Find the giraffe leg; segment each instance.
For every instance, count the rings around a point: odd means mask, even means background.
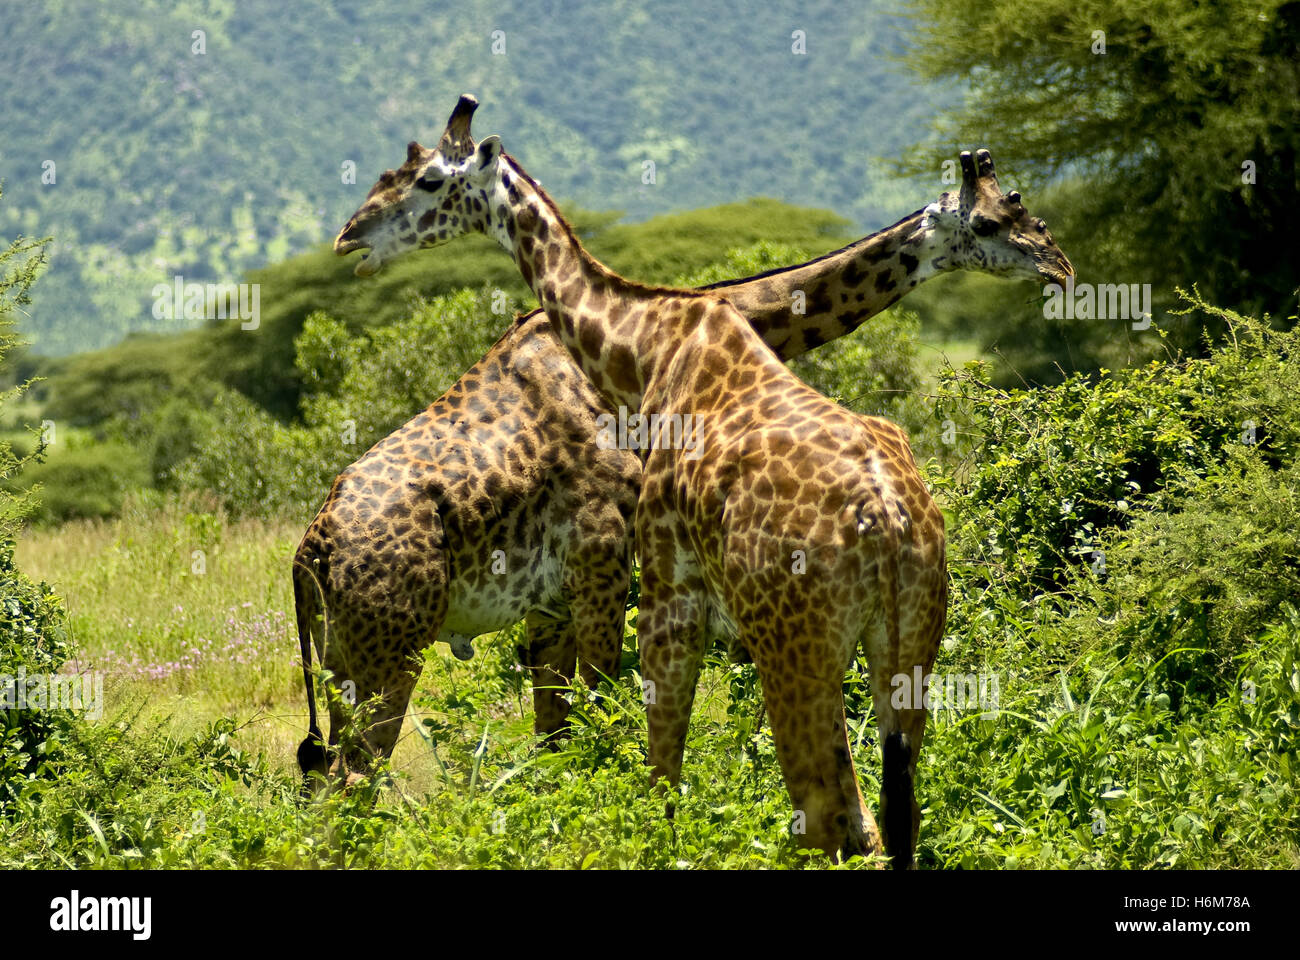
[[[605,677],[616,680],[620,673],[624,633],[628,578],[615,574],[574,594],[570,607],[572,614],[581,676],[588,687],[594,690]]]
[[[815,677],[791,672],[788,663],[779,663],[761,646],[749,647],[761,651],[756,661],[777,752],[794,811],[793,829],[802,846],[821,849],[832,856],[872,855],[883,850],[880,832],[862,798],[848,740],[842,692],[844,670],[841,656],[808,657],[804,661],[821,667]]]
[[[572,684],[576,656],[584,683],[594,690],[604,677],[616,678],[620,670],[631,554],[625,543],[615,558],[603,549],[588,562],[572,564],[566,572],[564,587],[569,600],[569,618],[563,621],[538,610],[528,613],[525,623],[525,643],[517,649],[520,661],[531,673],[534,693],[535,730],[553,750],[564,737],[564,727],[570,708],[565,689]]]
[[[341,697],[330,697],[330,733],[331,775],[346,777],[349,781],[368,772],[376,759],[391,757],[419,673],[418,646],[405,640],[412,634],[406,623],[400,628],[370,620],[365,627],[374,634],[363,633],[349,617],[339,617],[332,628],[323,659],[324,666],[332,675],[332,684],[340,689]],[[343,735],[345,726],[353,718],[353,706],[365,703],[377,694],[381,698],[364,719],[364,726],[348,738]],[[357,638],[370,635],[394,642],[389,649],[367,649]]]
[[[580,673],[588,688],[595,690],[604,676],[616,680],[620,671],[632,561],[631,515],[636,505],[636,489],[608,481],[606,500],[597,511],[583,508],[577,520],[564,571],[562,584],[574,624]]]
[[[520,661],[530,673],[533,690],[535,732],[544,737],[548,747],[555,749],[562,737],[570,706],[564,695],[572,681],[577,645],[574,621],[560,620],[537,611],[530,611],[525,620],[525,641],[518,649]]]
[[[648,756],[652,784],[664,777],[673,788],[679,783],[687,732],[703,657],[701,634],[703,607],[701,599],[681,588],[675,595],[670,587],[643,568],[638,628],[638,638],[648,723]]]
[[[331,616],[325,635],[321,661],[339,695],[329,695],[331,778],[342,777],[349,781],[370,771],[375,760],[391,757],[421,668],[419,653],[438,637],[446,614],[445,564],[439,551],[400,576],[391,594],[364,593],[351,583],[336,585],[329,591]],[[364,712],[355,709],[366,704]]]
[[[363,738],[371,757],[388,759],[394,750],[414,687],[418,679],[418,672],[412,668],[399,671],[387,681],[381,689],[382,701],[371,716],[370,720],[363,732]]]
[[[327,505],[314,523],[327,531],[328,545],[315,544],[311,579],[318,592],[320,621],[310,632],[321,667],[330,675],[331,692],[326,695],[330,718],[327,756],[329,780],[368,773],[376,759],[386,759],[392,755],[421,666],[418,655],[438,637],[446,620],[448,597],[448,560],[442,522],[435,510],[404,538],[378,545],[369,534],[335,515]],[[363,718],[354,707],[377,700]],[[361,729],[348,729],[351,722]]]

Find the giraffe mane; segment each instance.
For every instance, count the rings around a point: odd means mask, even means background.
[[[532,187],[540,200],[545,205],[565,235],[574,245],[585,264],[608,279],[622,285],[630,292],[655,295],[670,294],[711,299],[710,287],[698,288],[682,288],[665,285],[645,283],[627,278],[598,260],[587,251],[568,220],[563,214],[556,203],[534,178],[525,171],[517,159],[503,150],[501,156],[509,162],[512,173]]]

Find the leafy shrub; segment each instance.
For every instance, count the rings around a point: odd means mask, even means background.
[[[0,686],[11,687],[0,695],[15,695],[19,677],[56,674],[72,653],[62,604],[45,583],[36,583],[17,570],[14,563],[12,538],[6,536],[0,544]],[[50,775],[48,758],[57,751],[57,744],[77,722],[68,712],[48,709],[18,709],[16,702],[12,709],[0,708],[0,814],[5,814],[24,780]]]
[[[63,450],[25,469],[22,477],[23,485],[36,491],[38,500],[30,515],[36,522],[57,523],[78,518],[109,517],[118,513],[127,494],[151,482],[147,464],[138,450],[120,442],[110,441],[93,445]]]
[[[1003,685],[999,712],[951,719],[941,711],[927,731],[920,784],[922,802],[936,814],[922,823],[921,863],[964,868],[1088,868],[1101,869],[1294,867],[1300,852],[1296,845],[1300,779],[1294,760],[1300,729],[1300,614],[1292,607],[1276,611],[1276,625],[1263,631],[1236,661],[1238,676],[1221,685],[1222,696],[1185,695],[1162,675],[1156,662],[1097,647],[1058,672],[1051,664],[1034,665],[1031,676],[1015,677],[1016,665],[1033,660],[1034,647],[1015,642],[1005,644],[994,662],[1011,680]],[[1195,657],[1171,653],[1170,660],[1195,662]]]
[[[1057,386],[1007,391],[989,385],[986,365],[973,361],[964,372],[948,371],[941,379],[936,419],[951,422],[970,461],[938,484],[953,512],[952,551],[979,582],[1002,580],[1024,597],[1065,586],[1070,567],[1091,559],[1105,530],[1126,527],[1142,512],[1171,510],[1234,451],[1250,445],[1271,468],[1292,461],[1300,450],[1300,365],[1295,362],[1297,335],[1269,330],[1264,324],[1207,305],[1194,293],[1187,298],[1193,309],[1211,312],[1228,322],[1234,335],[1203,358],[1176,358],[1094,377],[1073,375]]]
[[[274,419],[258,405],[234,390],[223,390],[195,426],[199,438],[191,455],[171,470],[170,484],[185,490],[208,492],[234,515],[267,515],[287,513],[306,521],[321,502],[335,475],[352,458],[336,436],[323,430],[287,426]]]
[[[1173,649],[1197,649],[1203,653],[1183,660],[1179,683],[1203,686],[1231,670],[1233,659],[1274,621],[1284,604],[1300,601],[1300,462],[1272,471],[1255,451],[1230,450],[1224,463],[1189,489],[1174,511],[1141,513],[1127,530],[1111,530],[1100,542],[1106,561],[1104,577],[1086,567],[1075,575],[1072,586],[1086,602],[1087,614],[1072,618],[1082,638],[1102,636],[1117,638],[1122,654],[1132,649],[1157,658]]]
[[[55,674],[69,657],[70,647],[62,606],[45,583],[35,583],[14,566],[14,545],[18,527],[33,507],[30,495],[12,492],[7,482],[0,490],[0,697],[13,698],[12,706],[0,706],[0,814],[8,813],[9,804],[25,780],[48,775],[47,757],[74,722],[66,712],[17,708],[19,675]],[[16,305],[30,303],[28,292],[45,257],[44,242],[19,238],[0,251],[0,359],[15,343],[10,314]],[[8,481],[32,459],[17,457],[7,442],[0,442],[0,479]],[[16,387],[0,399],[11,402],[22,390]],[[44,448],[40,443],[31,456],[40,456]]]

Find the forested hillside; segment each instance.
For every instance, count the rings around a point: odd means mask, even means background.
[[[37,353],[68,353],[109,345],[131,330],[176,329],[179,322],[153,318],[150,290],[178,273],[193,281],[229,280],[329,239],[409,138],[435,139],[456,94],[472,90],[484,104],[478,122],[485,133],[495,130],[557,197],[593,209],[625,211],[630,219],[763,195],[834,210],[865,227],[895,219],[906,188],[877,163],[911,145],[938,105],[937,86],[920,85],[890,61],[904,41],[884,3],[840,5],[830,0],[759,5],[668,0],[647,9],[626,0],[458,0],[436,3],[414,0],[372,5],[320,0],[283,4],[267,0],[144,0],[124,6],[89,0],[53,0],[38,4],[6,4],[0,42],[8,77],[0,92],[5,127],[0,166],[7,193],[0,234],[53,235],[49,272],[20,323]],[[346,163],[355,164],[354,182],[343,183]]]

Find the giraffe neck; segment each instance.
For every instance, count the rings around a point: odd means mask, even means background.
[[[841,249],[799,266],[777,270],[755,277],[713,285],[709,288],[727,297],[749,319],[753,327],[784,361],[857,329],[864,322],[887,308],[929,278],[958,266],[948,243],[927,224],[924,208],[879,231]]]
[[[663,311],[664,292],[628,281],[598,262],[581,245],[549,196],[505,153],[500,160],[501,175],[495,179],[490,198],[487,231],[512,256],[560,340],[586,376],[612,407],[640,408],[645,391],[659,370],[666,367],[685,332],[683,311]],[[708,295],[681,292],[681,299],[704,298]]]

